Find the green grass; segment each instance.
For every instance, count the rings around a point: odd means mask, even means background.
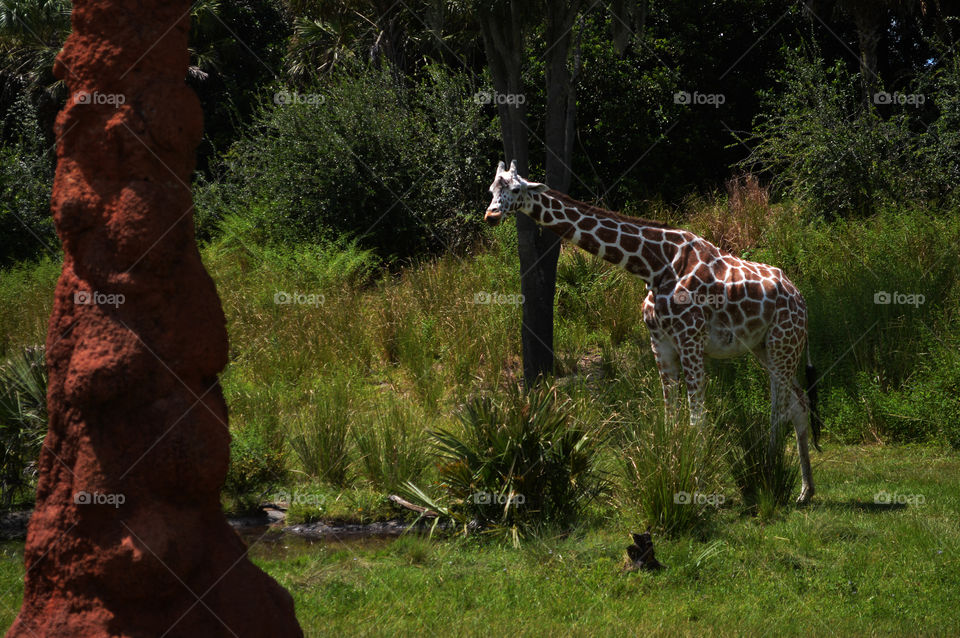
[[[256,562],[289,589],[296,599],[298,616],[308,635],[441,633],[453,635],[755,635],[950,635],[960,624],[960,528],[955,524],[960,514],[960,458],[932,447],[874,447],[834,447],[815,461],[821,489],[813,505],[799,509],[791,507],[766,525],[730,509],[721,511],[721,523],[705,541],[684,536],[673,540],[654,537],[658,557],[669,569],[657,574],[621,573],[629,531],[636,531],[637,522],[614,515],[603,525],[563,539],[542,539],[515,550],[503,545],[477,545],[467,541],[430,541],[411,539],[369,547],[332,543],[278,558],[265,549]],[[925,496],[923,506],[877,510],[871,505],[879,490]]]
[[[360,543],[255,543],[250,551],[256,563],[293,593],[298,617],[308,636],[445,634],[450,635],[797,635],[882,636],[952,635],[960,624],[960,489],[960,457],[931,446],[832,446],[814,460],[820,491],[808,508],[789,507],[765,524],[730,507],[719,510],[719,523],[708,537],[654,538],[657,556],[669,568],[659,573],[622,573],[629,531],[637,531],[638,520],[612,511],[604,523],[564,537],[528,541],[520,548],[455,539],[429,541],[418,537]],[[4,543],[0,571],[0,627],[11,623],[22,592],[22,543]],[[882,490],[901,495],[923,495],[924,504],[897,509],[872,506],[876,494]]]

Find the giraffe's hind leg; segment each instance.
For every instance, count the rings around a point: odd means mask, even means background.
[[[790,416],[795,428],[801,468],[802,486],[801,494],[796,501],[800,504],[807,503],[814,494],[814,490],[809,450],[809,428],[810,412],[806,397],[798,384],[795,375],[790,380],[789,393],[793,400],[791,402],[793,407],[790,411]]]
[[[784,344],[775,340],[768,340],[765,364],[770,375],[771,399],[771,430],[769,443],[771,455],[778,451],[780,428],[788,422],[794,423],[801,469],[802,487],[797,503],[807,503],[814,494],[814,489],[809,451],[809,408],[806,396],[801,389],[796,378],[796,372],[802,348],[793,343]]]

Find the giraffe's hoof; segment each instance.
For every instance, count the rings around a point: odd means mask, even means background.
[[[799,496],[795,502],[799,505],[803,505],[808,503],[811,499],[814,493],[813,488],[804,488]]]

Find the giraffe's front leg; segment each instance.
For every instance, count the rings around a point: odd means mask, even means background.
[[[686,385],[690,410],[690,417],[691,423],[699,427],[703,425],[704,409],[704,390],[705,386],[704,367],[704,338],[702,332],[698,330],[689,330],[678,337],[678,348]]]
[[[664,405],[664,411],[666,419],[671,422],[675,419],[679,395],[678,391],[681,377],[681,368],[678,353],[672,342],[663,335],[651,335],[651,347],[654,354],[661,382]]]

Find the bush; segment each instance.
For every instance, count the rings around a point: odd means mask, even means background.
[[[50,211],[50,202],[54,170],[53,151],[43,149],[43,137],[37,124],[35,112],[25,94],[13,106],[8,116],[16,122],[15,141],[11,145],[0,147],[0,267],[8,266],[18,261],[34,258],[49,251],[58,252],[59,245]]]
[[[271,433],[268,428],[250,426],[240,429],[233,429],[230,448],[231,454],[230,464],[224,486],[224,492],[233,499],[233,510],[245,512],[254,510],[259,506],[261,497],[276,486],[284,484],[287,475],[286,458],[281,439]]]
[[[925,132],[926,127],[917,109],[900,108],[884,116],[876,106],[862,104],[858,88],[860,84],[839,61],[829,67],[816,51],[796,50],[788,55],[786,68],[777,75],[781,90],[765,93],[765,111],[755,120],[753,153],[739,164],[746,170],[760,170],[772,175],[776,191],[807,203],[815,214],[829,219],[875,213],[884,202],[925,201],[953,188],[946,174],[957,172],[957,156],[944,156],[941,143]],[[941,89],[946,97],[950,88],[945,82]],[[946,163],[948,173],[937,162]]]
[[[47,387],[47,377],[44,347],[38,346],[24,349],[0,366],[0,508],[9,508],[17,491],[27,486],[30,465],[36,463],[48,425],[46,401]]]
[[[204,233],[228,212],[262,211],[263,230],[274,240],[313,241],[348,235],[359,240],[362,247],[373,248],[382,256],[409,257],[420,253],[469,247],[481,226],[486,182],[477,178],[490,172],[497,144],[492,125],[473,98],[476,91],[464,77],[434,68],[421,81],[410,87],[399,84],[389,71],[369,68],[336,76],[325,85],[310,89],[310,98],[277,105],[272,102],[262,110],[247,136],[232,148],[222,163],[223,183],[197,199],[203,209],[200,216]],[[279,86],[277,94],[295,96]]]
[[[558,399],[554,388],[538,388],[526,394],[518,391],[504,404],[498,404],[488,398],[476,399],[467,405],[460,415],[462,431],[440,430],[430,433],[440,458],[439,480],[450,506],[442,508],[463,521],[474,521],[481,526],[510,532],[515,538],[545,525],[567,528],[576,522],[584,507],[607,490],[607,482],[597,467],[603,440],[597,432],[585,430],[574,424],[572,405]]]

